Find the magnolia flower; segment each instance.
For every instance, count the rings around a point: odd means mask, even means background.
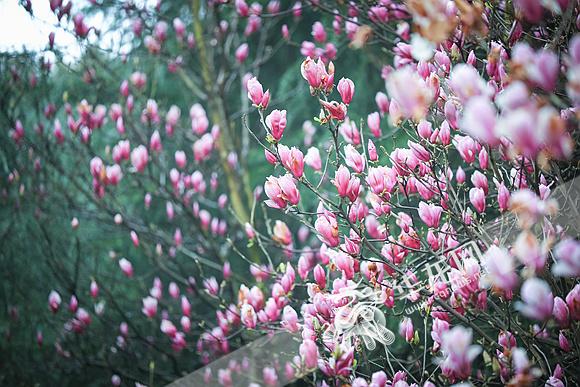
[[[139,172],[143,172],[147,164],[148,160],[148,153],[147,149],[144,145],[140,145],[134,149],[131,153],[131,162],[134,168]]]
[[[142,312],[149,318],[151,318],[155,316],[157,312],[157,308],[158,302],[156,298],[149,296],[142,300],[143,305]]]
[[[53,313],[56,313],[58,310],[62,301],[60,294],[54,290],[52,290],[49,295],[48,300],[49,307]]]
[[[437,228],[439,225],[441,215],[443,208],[439,206],[432,204],[427,204],[424,202],[420,202],[419,205],[418,212],[421,219],[428,227],[433,228]]]
[[[286,110],[279,110],[275,109],[265,118],[265,122],[272,136],[276,141],[280,141],[284,132],[286,125]]]
[[[264,186],[264,190],[269,199],[264,202],[271,208],[284,209],[288,204],[295,205],[300,201],[300,194],[296,186],[296,182],[292,176],[287,174],[278,178],[273,176],[269,176]]]
[[[472,331],[461,326],[456,326],[450,330],[442,333],[442,339],[441,348],[445,357],[441,362],[440,366],[444,375],[453,380],[461,379],[465,379],[470,375],[473,361],[483,349],[478,345],[471,345],[472,341]]]
[[[340,95],[343,102],[347,105],[349,105],[352,100],[354,93],[355,88],[354,84],[351,79],[346,78],[342,78],[339,82],[337,86],[337,89]]]
[[[396,101],[403,117],[418,120],[425,118],[433,99],[433,93],[422,78],[414,71],[407,67],[392,72],[389,76],[386,83],[388,93],[392,100]]]
[[[484,279],[495,287],[507,291],[513,290],[518,281],[518,276],[515,271],[515,264],[513,258],[505,249],[492,245],[485,254],[482,259],[486,272]]]
[[[299,348],[299,353],[304,364],[306,369],[311,369],[316,367],[318,363],[318,349],[315,342],[306,338],[302,343]]]
[[[257,108],[262,109],[266,109],[269,103],[270,98],[270,94],[269,89],[264,93],[261,83],[257,79],[256,77],[253,77],[246,82],[246,87],[248,91],[248,97]]]
[[[331,212],[323,209],[322,212],[320,210],[315,224],[315,228],[318,232],[318,237],[322,242],[331,247],[336,247],[339,243],[339,233],[337,220],[335,215]]]
[[[518,302],[515,307],[524,315],[532,319],[543,321],[551,317],[554,303],[554,298],[551,290],[548,284],[542,280],[534,277],[525,281],[521,289],[521,297],[523,302]]]
[[[309,166],[315,170],[319,172],[322,168],[322,162],[320,154],[319,149],[315,147],[310,147],[307,152],[307,153],[304,157],[304,162]]]
[[[303,154],[299,149],[295,147],[289,148],[285,145],[279,144],[278,147],[278,153],[280,157],[281,162],[284,167],[293,174],[295,178],[299,178],[303,175],[304,165],[304,158]]]
[[[129,278],[133,276],[133,268],[131,262],[125,258],[121,258],[119,261],[119,265],[123,273]]]
[[[554,250],[554,255],[556,259],[556,264],[551,268],[554,275],[562,277],[580,277],[580,242],[571,238],[567,238],[557,244]]]

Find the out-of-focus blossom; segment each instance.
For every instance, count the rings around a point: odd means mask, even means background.
[[[521,297],[523,302],[519,302],[516,306],[519,311],[526,316],[532,319],[543,321],[551,317],[554,303],[554,298],[551,290],[548,284],[542,280],[534,277],[525,281],[521,289]]]

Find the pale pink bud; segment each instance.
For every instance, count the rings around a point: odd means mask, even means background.
[[[510,192],[509,191],[502,182],[497,188],[498,202],[500,210],[501,211],[503,212],[508,209],[509,205],[510,196]]]
[[[173,25],[176,35],[177,39],[181,41],[185,35],[186,28],[185,24],[182,20],[178,18],[174,18],[173,21]]]
[[[554,305],[552,313],[555,319],[558,323],[561,328],[568,328],[570,320],[569,311],[565,301],[559,297],[554,297]]]
[[[177,331],[177,329],[174,324],[170,321],[165,319],[163,319],[161,323],[160,329],[163,333],[172,338],[176,335]]]
[[[238,63],[244,63],[247,58],[249,54],[249,47],[247,43],[243,43],[237,48],[235,53],[235,57]]]
[[[456,174],[456,179],[459,185],[464,183],[466,179],[466,175],[464,170],[459,166],[457,169]]]
[[[376,147],[373,141],[369,139],[368,142],[367,149],[370,161],[376,161],[378,160],[378,156],[377,152]]]
[[[272,136],[276,141],[280,141],[283,135],[286,124],[286,110],[281,111],[276,109],[271,112],[265,119],[265,122]]]
[[[281,28],[281,33],[284,40],[289,40],[289,34],[290,36],[288,27],[285,23]]]
[[[181,169],[185,168],[187,162],[187,158],[185,152],[180,150],[175,152],[175,161],[177,166]]]
[[[148,152],[146,146],[140,145],[131,152],[131,162],[134,168],[139,172],[143,172],[147,164],[148,160]]]
[[[119,261],[119,265],[122,271],[127,277],[131,278],[133,275],[133,268],[131,262],[125,258],[121,258]]]
[[[343,102],[347,105],[349,105],[352,100],[354,94],[355,88],[353,81],[347,78],[343,78],[338,82],[337,89]]]
[[[421,120],[417,126],[417,131],[420,137],[424,139],[428,139],[431,137],[432,131],[432,124],[429,122],[425,120]]]
[[[314,269],[314,278],[320,289],[324,289],[326,286],[326,274],[324,270],[321,265],[316,265]]]
[[[49,307],[53,313],[57,312],[60,306],[62,300],[60,294],[54,290],[52,290],[49,294],[48,301]]]
[[[184,316],[190,316],[191,311],[191,307],[190,303],[187,298],[187,297],[182,295],[181,298],[181,306],[182,312]]]
[[[486,203],[485,202],[485,196],[486,196],[482,188],[471,188],[469,192],[469,196],[471,204],[473,205],[478,213],[483,213],[485,210]]]
[[[389,112],[389,107],[390,103],[388,98],[386,94],[382,92],[377,92],[376,96],[375,97],[375,101],[380,113],[383,115]]]
[[[412,320],[408,317],[406,317],[400,322],[399,327],[399,334],[403,337],[404,337],[407,342],[412,342],[414,338],[414,334],[415,334]]]
[[[137,233],[133,230],[131,230],[130,235],[132,242],[135,247],[138,247],[139,245],[139,238]]]
[[[284,328],[291,332],[297,332],[299,328],[298,325],[298,317],[296,312],[290,305],[286,305],[283,310],[281,323]]]
[[[176,299],[179,297],[180,293],[179,287],[178,286],[175,282],[171,282],[169,285],[168,290],[171,297]]]
[[[481,188],[486,196],[488,193],[488,181],[486,176],[482,173],[478,171],[475,171],[471,177],[471,181],[473,185],[477,188]]]
[[[97,283],[95,282],[97,281],[92,280],[90,284],[90,294],[92,298],[94,298],[98,297],[99,292],[99,288]]]
[[[307,153],[304,157],[304,162],[309,166],[315,170],[320,171],[322,167],[322,163],[319,150],[315,147],[310,147],[307,152]]]

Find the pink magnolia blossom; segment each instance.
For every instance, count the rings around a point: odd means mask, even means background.
[[[432,204],[428,204],[424,202],[419,202],[418,212],[421,219],[428,227],[433,228],[437,228],[439,225],[441,214],[444,208]]]
[[[569,309],[566,303],[563,299],[559,297],[554,297],[554,304],[552,313],[554,318],[558,323],[561,328],[568,328],[570,321],[570,314]]]
[[[266,109],[269,103],[270,98],[270,94],[269,89],[264,93],[261,83],[257,79],[256,77],[253,77],[247,81],[246,86],[248,93],[248,97],[257,108],[262,109]]]
[[[316,367],[318,363],[318,349],[315,342],[306,338],[302,343],[299,348],[299,352],[302,360],[306,369],[311,369]]]
[[[298,321],[298,316],[295,310],[290,306],[288,305],[284,307],[282,315],[282,326],[290,332],[296,332],[299,330]]]
[[[521,297],[523,302],[520,302],[516,304],[517,309],[524,315],[532,319],[542,321],[551,317],[554,303],[554,298],[549,285],[544,280],[533,277],[525,281],[521,289]]]
[[[235,53],[235,57],[238,63],[243,63],[247,59],[249,52],[249,47],[247,43],[243,43],[236,49]]]
[[[451,89],[460,100],[462,103],[466,103],[470,99],[475,96],[484,96],[488,94],[487,86],[484,80],[473,66],[461,63],[454,66],[449,78],[449,85]]]
[[[554,255],[556,259],[556,263],[552,268],[553,274],[557,276],[574,277],[580,277],[580,242],[571,238],[566,238],[557,244],[554,250]]]
[[[377,161],[378,161],[378,156],[377,152],[376,147],[373,141],[369,139],[368,141],[367,148],[369,159],[369,160],[374,162]]]
[[[366,163],[364,157],[355,149],[353,145],[349,144],[344,147],[345,159],[346,164],[356,172],[361,173],[364,171]]]
[[[323,210],[322,212],[318,214],[317,220],[315,222],[315,228],[318,233],[318,238],[324,243],[331,247],[336,247],[339,243],[339,233],[337,220],[335,215],[331,212],[327,210]]]
[[[380,120],[380,116],[378,112],[373,112],[367,116],[367,124],[372,134],[376,137],[380,137],[381,135]]]
[[[299,178],[303,175],[304,165],[304,158],[302,153],[297,147],[292,147],[291,149],[284,145],[280,144],[278,147],[278,151],[282,165],[289,171],[292,173],[295,178]]]
[[[417,120],[424,119],[433,99],[433,95],[431,91],[427,86],[425,82],[418,74],[407,67],[393,71],[389,76],[386,83],[388,93],[392,100],[396,101],[403,117]]]
[[[343,102],[348,106],[351,102],[354,94],[355,88],[353,81],[348,78],[341,78],[337,86],[337,90],[339,93]]]
[[[308,56],[301,65],[301,75],[309,84],[312,95],[316,91],[322,89],[329,92],[333,87],[334,75],[334,66],[331,61],[328,67],[328,72],[321,58],[317,61]]]
[[[406,317],[400,322],[399,327],[399,334],[409,343],[413,341],[415,334],[415,333],[412,320],[408,317]]]
[[[471,204],[473,205],[478,213],[483,213],[485,210],[486,205],[485,200],[486,202],[486,196],[484,191],[480,188],[471,188],[469,192],[469,196]]]
[[[328,102],[326,101],[320,100],[321,105],[326,109],[329,114],[329,119],[334,119],[338,121],[344,121],[346,117],[347,111],[347,106],[343,103],[339,103],[335,101]]]
[[[319,149],[315,147],[310,147],[307,152],[307,153],[304,157],[304,162],[309,166],[315,170],[319,172],[322,168],[322,162],[320,154]]]
[[[148,152],[146,147],[142,145],[137,146],[139,147],[134,148],[131,154],[131,162],[134,168],[139,172],[143,172],[148,162]]]
[[[280,110],[282,111],[276,109],[271,112],[265,119],[266,125],[270,131],[270,133],[275,140],[278,141],[282,138],[286,124],[286,110]]]
[[[62,301],[60,294],[54,290],[52,290],[49,295],[48,299],[48,303],[49,307],[53,313],[56,313],[58,310]]]
[[[375,102],[378,108],[381,115],[383,115],[389,112],[389,106],[390,104],[388,98],[386,94],[382,92],[377,92],[376,96],[375,97]]]
[[[497,133],[496,124],[497,111],[489,99],[483,96],[475,96],[468,101],[463,111],[459,125],[460,128],[466,133],[484,143],[494,146],[499,143],[499,137]]]
[[[143,305],[142,312],[149,318],[150,318],[154,317],[157,313],[158,300],[156,298],[148,296],[142,300]]]
[[[476,345],[472,345],[472,331],[461,326],[457,326],[449,330],[442,333],[442,340],[441,347],[445,357],[440,364],[443,374],[453,380],[460,380],[465,379],[470,375],[473,361],[479,354],[482,350],[480,346]]]
[[[254,308],[252,305],[245,303],[247,304],[242,305],[241,310],[241,316],[242,322],[246,327],[250,329],[254,329],[256,327],[257,323],[257,316]]]
[[[464,161],[469,164],[473,163],[480,149],[480,145],[474,140],[468,136],[464,136],[456,135],[453,140],[453,143],[455,147]]]
[[[121,258],[119,261],[119,265],[123,273],[129,278],[133,276],[133,268],[131,262],[125,258]]]
[[[482,260],[484,266],[486,270],[486,275],[485,280],[495,287],[507,291],[512,291],[518,281],[518,277],[515,271],[515,263],[513,258],[505,249],[492,245],[485,254]]]
[[[264,202],[271,208],[285,209],[288,204],[295,205],[300,201],[300,195],[294,179],[291,175],[287,174],[278,178],[272,176],[268,177],[264,187],[265,192],[269,199]]]

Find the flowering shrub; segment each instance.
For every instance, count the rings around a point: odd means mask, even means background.
[[[96,52],[100,32],[70,3],[50,2],[52,10],[88,47],[82,61],[84,83],[104,86],[93,95],[67,90],[64,97],[49,88],[56,81],[47,61],[30,77],[28,89],[19,94],[24,72],[15,66],[2,86],[14,93],[4,113],[12,128],[5,156],[4,200],[15,209],[30,202],[36,224],[26,237],[36,236],[52,281],[41,281],[49,300],[44,332],[38,329],[37,342],[41,347],[48,330],[61,366],[92,370],[115,385],[132,382],[150,385],[169,382],[209,363],[203,381],[230,387],[249,366],[244,362],[213,370],[210,363],[264,333],[287,332],[296,335],[297,349],[291,362],[272,361],[255,383],[266,386],[297,379],[323,386],[424,386],[458,384],[577,385],[580,306],[580,244],[575,186],[580,95],[580,20],[577,2],[518,1],[503,3],[456,0],[350,2],[313,1],[256,3],[194,0],[191,9],[180,5],[95,4],[90,9],[132,21],[113,27],[130,41],[119,72]],[[341,52],[374,55],[373,46],[379,46],[383,84],[351,80],[354,69],[340,62]],[[300,65],[288,69],[288,77],[296,77],[295,97],[303,106],[286,102],[284,77],[261,76],[282,46],[290,47]],[[22,106],[22,97],[38,110],[37,73],[42,75],[43,118]],[[62,214],[72,214],[72,236],[60,221]],[[295,39],[307,21],[312,41]],[[17,323],[18,307],[11,310],[10,336]],[[170,92],[179,85],[187,90],[175,100]],[[10,223],[26,226],[16,210]],[[95,229],[81,233],[86,222]],[[103,243],[110,256],[103,259]]]

